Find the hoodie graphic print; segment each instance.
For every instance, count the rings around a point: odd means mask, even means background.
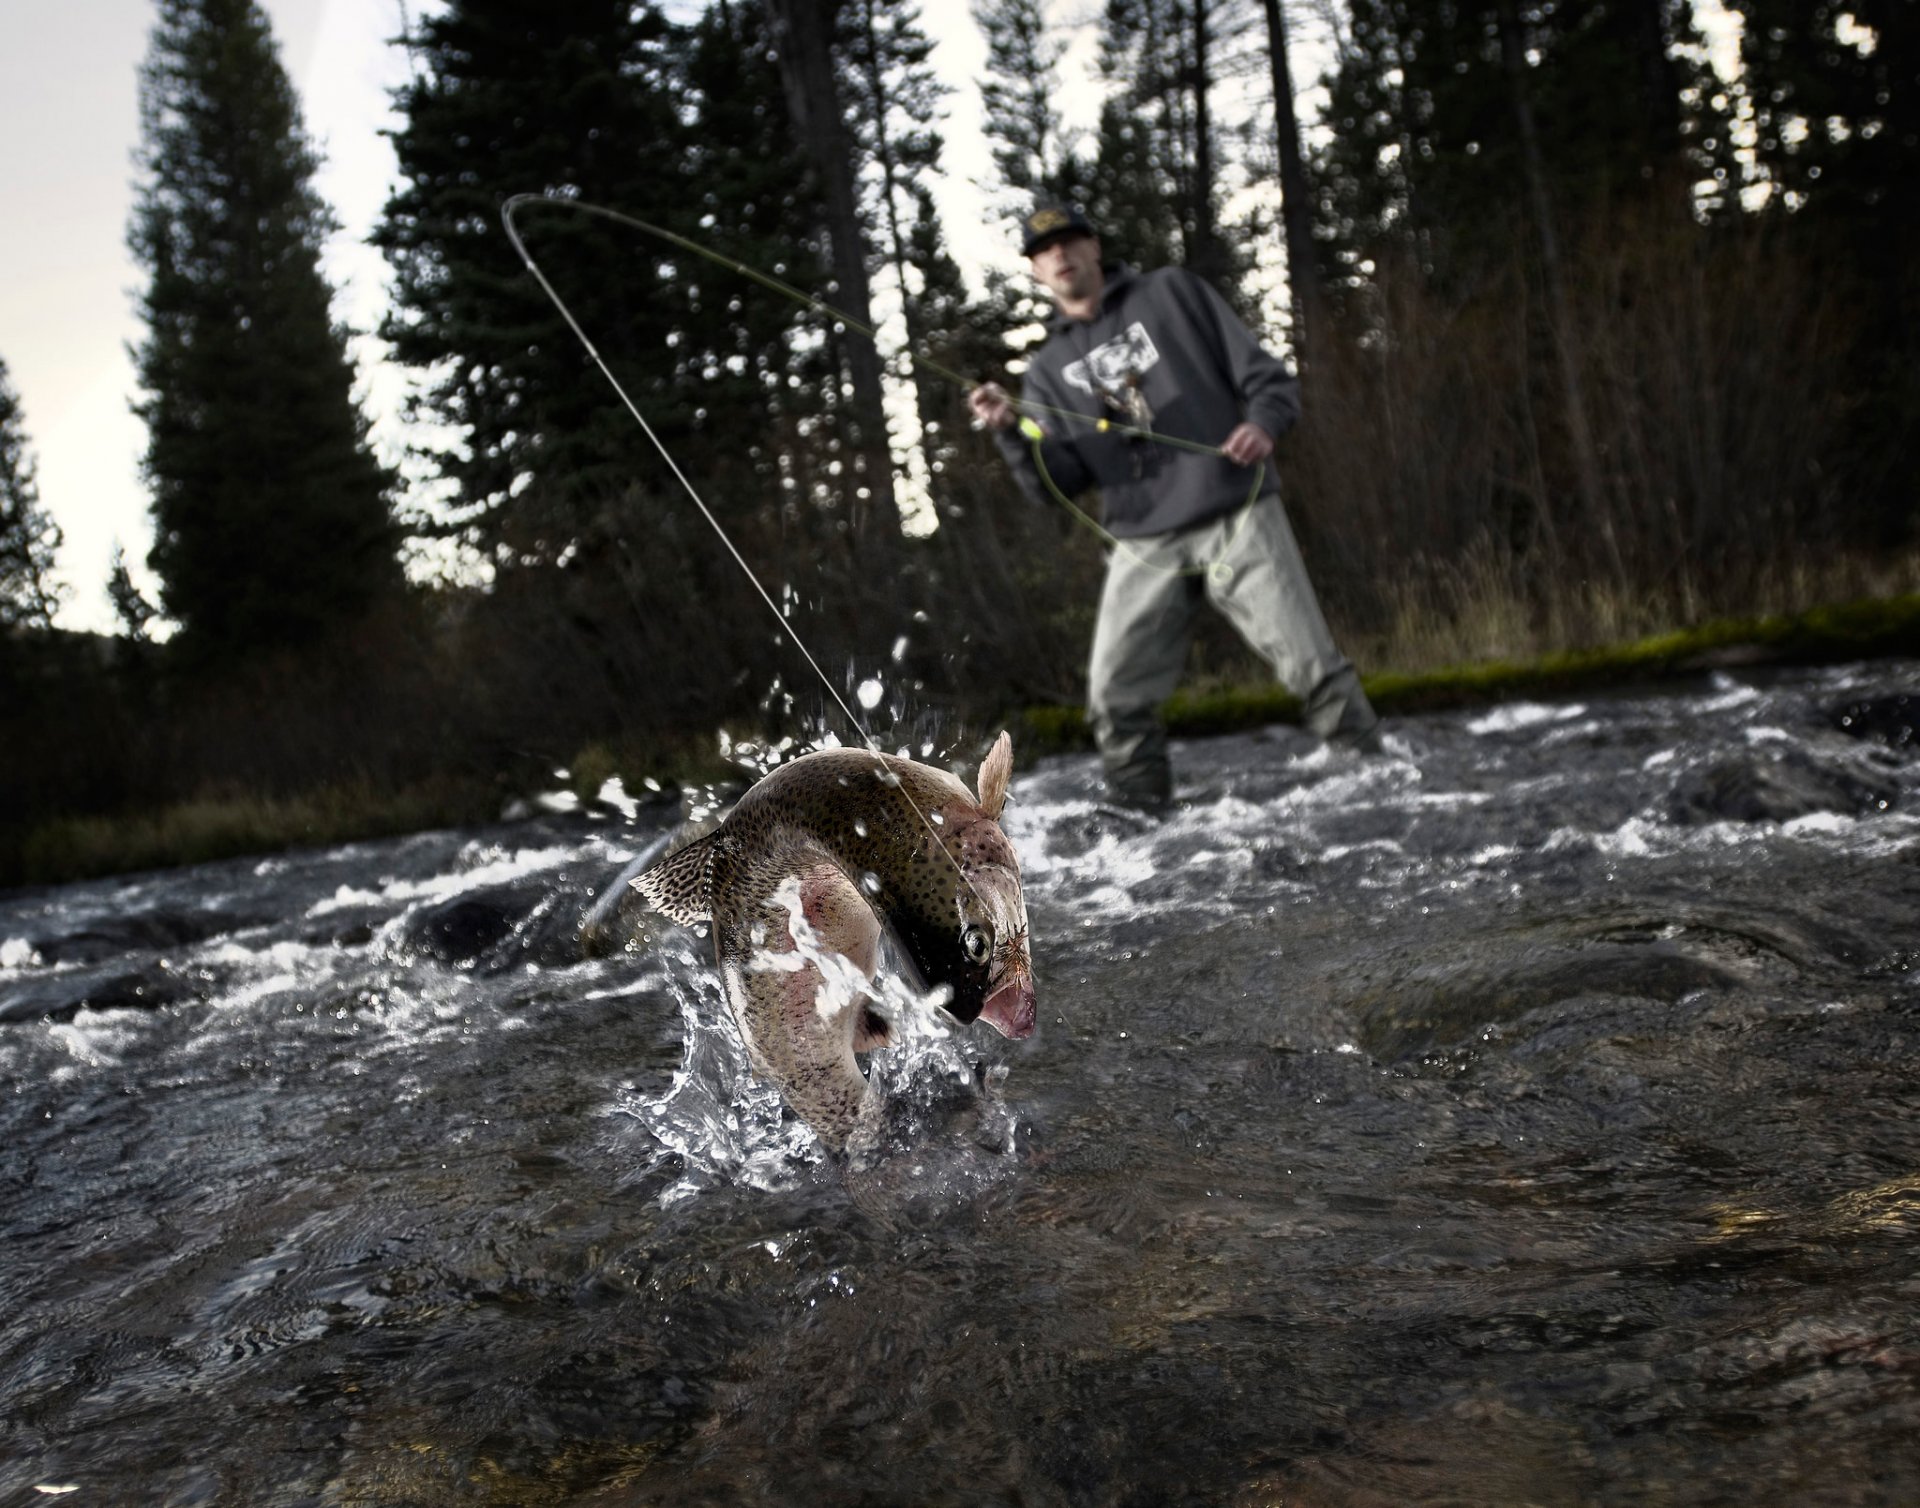
[[[1266,351],[1215,291],[1184,269],[1171,268],[1140,274],[1118,263],[1107,268],[1100,310],[1091,322],[1055,315],[1047,339],[1033,355],[1025,381],[1025,397],[1081,417],[1044,416],[1043,460],[1059,488],[1069,496],[1094,488],[1100,491],[1105,527],[1118,538],[1140,537],[1195,526],[1230,512],[1245,502],[1252,478],[1249,472],[1220,456],[1180,450],[1149,439],[1096,431],[1102,418],[1215,447],[1244,419],[1278,439],[1299,416],[1298,385],[1283,363]],[[995,433],[997,442],[1025,492],[1037,502],[1050,502],[1027,442],[1015,429]]]

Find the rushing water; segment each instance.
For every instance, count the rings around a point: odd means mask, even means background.
[[[1042,1016],[1031,1043],[923,1025],[912,1048],[875,1060],[900,1104],[896,1154],[864,1172],[838,1170],[745,1074],[698,938],[655,926],[627,951],[583,961],[575,937],[587,908],[678,814],[548,815],[491,828],[0,897],[0,1504],[1204,1504],[1913,1503],[1920,1491],[1920,665],[1892,663],[1812,672],[1739,672],[1656,692],[1397,722],[1392,758],[1339,760],[1287,729],[1179,746],[1185,809],[1158,828],[1098,814],[1089,759],[1051,760],[1017,778],[1007,826],[1025,861]]]

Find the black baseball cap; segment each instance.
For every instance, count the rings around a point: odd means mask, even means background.
[[[1037,203],[1021,222],[1022,255],[1030,257],[1045,245],[1068,235],[1081,234],[1092,236],[1097,233],[1076,204],[1047,200]]]

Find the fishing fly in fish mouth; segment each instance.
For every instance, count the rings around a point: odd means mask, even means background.
[[[503,204],[503,223],[522,260],[859,735],[865,747],[822,750],[785,763],[751,787],[715,831],[667,856],[631,882],[651,905],[681,925],[709,924],[727,999],[756,1068],[830,1149],[843,1152],[869,1144],[878,1128],[881,1099],[861,1071],[855,1053],[887,1045],[895,1027],[875,1011],[861,986],[877,973],[882,935],[960,1023],[983,1020],[1010,1039],[1031,1036],[1036,1018],[1033,964],[1017,855],[999,824],[1012,772],[1011,737],[1002,731],[980,766],[974,791],[946,771],[884,753],[828,677],[535,262],[514,226],[514,210],[532,202],[583,211],[652,233],[751,277],[872,337],[874,332],[794,288],[643,221],[576,201],[521,194]]]

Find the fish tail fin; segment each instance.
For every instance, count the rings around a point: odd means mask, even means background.
[[[720,834],[716,831],[687,844],[653,865],[629,882],[654,908],[681,925],[693,925],[710,919],[711,912],[711,870],[715,841]]]

